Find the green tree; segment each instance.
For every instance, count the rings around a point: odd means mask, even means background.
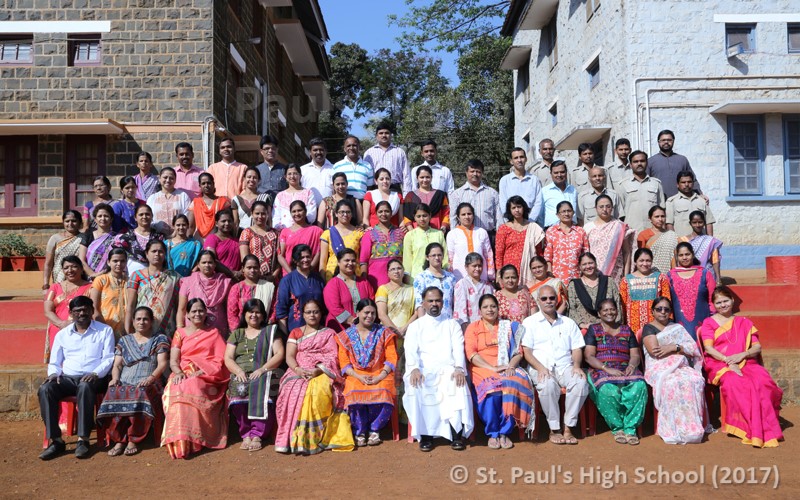
[[[508,172],[508,154],[513,145],[513,94],[511,73],[499,68],[499,62],[510,44],[510,40],[496,35],[487,35],[472,40],[461,49],[457,63],[460,82],[458,86],[439,93],[429,95],[409,106],[405,120],[399,129],[397,142],[407,145],[418,145],[429,139],[435,140],[439,146],[440,163],[450,166],[456,177],[457,183],[464,183],[464,164],[473,157],[482,160],[487,167],[485,177],[488,184],[496,186],[500,176]],[[409,148],[409,154],[412,162],[421,162],[418,148]]]
[[[395,15],[389,15],[389,20],[404,29],[403,37],[398,40],[403,47],[422,49],[429,48],[451,52],[459,50],[472,41],[488,35],[496,35],[502,26],[503,19],[510,4],[510,0],[437,0],[422,2],[418,0],[404,0],[409,9],[401,18]]]

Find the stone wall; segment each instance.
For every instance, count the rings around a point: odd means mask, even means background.
[[[539,30],[517,32],[514,45],[531,45],[530,73],[531,97],[527,105],[521,92],[515,96],[515,141],[523,146],[522,136],[530,129],[530,147],[535,150],[539,140],[547,136],[556,141],[580,125],[610,125],[613,129],[603,137],[605,165],[613,162],[613,142],[620,137],[629,137],[634,147],[657,154],[656,134],[661,129],[672,129],[676,135],[675,151],[688,156],[716,215],[715,236],[732,245],[797,245],[800,241],[800,201],[779,200],[742,202],[729,199],[728,116],[708,112],[711,108],[726,101],[794,100],[800,91],[800,62],[795,54],[787,54],[786,22],[757,22],[755,53],[728,58],[725,52],[725,23],[714,22],[714,14],[753,14],[756,2],[677,0],[604,1],[588,22],[583,2],[558,2],[558,63],[551,71]],[[764,134],[764,195],[784,196],[784,150],[781,114],[763,114]],[[758,13],[790,13],[797,9],[791,0],[774,0],[757,6]],[[600,83],[590,91],[585,66],[599,49]],[[558,103],[558,123],[552,127],[548,110],[553,102]],[[576,150],[556,152],[571,164],[578,163]],[[681,13],[679,23],[665,18],[665,9]]]

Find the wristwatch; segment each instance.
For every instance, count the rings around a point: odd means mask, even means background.
[[[682,351],[682,346],[680,344],[676,344],[676,353],[681,353]]]

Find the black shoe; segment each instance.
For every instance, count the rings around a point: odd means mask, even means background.
[[[433,441],[430,437],[426,436],[422,436],[419,443],[419,447],[420,451],[427,452],[429,452],[433,450]]]
[[[66,449],[66,444],[62,441],[53,440],[51,443],[38,457],[42,460],[50,460],[64,453]]]
[[[466,445],[461,437],[454,439],[451,444],[451,449],[457,451],[462,451],[466,449]]]
[[[75,454],[76,458],[80,459],[84,459],[89,457],[89,442],[84,440],[78,440],[77,445],[75,450]]]

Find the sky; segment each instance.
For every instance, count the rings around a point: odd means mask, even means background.
[[[396,39],[403,34],[401,29],[394,25],[390,26],[387,15],[394,14],[401,18],[409,9],[404,0],[319,0],[329,37],[327,48],[337,42],[348,43],[356,43],[371,54],[382,48],[399,50],[400,46]],[[442,74],[454,85],[458,84],[456,61],[458,55],[443,52],[429,54],[442,60]],[[352,133],[359,136],[367,135],[362,125],[366,122],[366,118],[353,122]]]

